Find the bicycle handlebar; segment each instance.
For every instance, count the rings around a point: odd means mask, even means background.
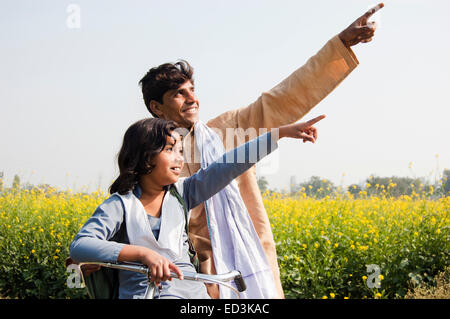
[[[184,280],[198,281],[206,283],[212,283],[222,285],[230,289],[237,294],[238,298],[240,298],[239,292],[242,292],[246,290],[246,284],[240,272],[236,270],[233,270],[227,273],[214,275],[203,274],[194,272],[183,271]],[[132,271],[146,275],[149,283],[149,287],[145,293],[146,298],[153,298],[154,292],[156,287],[153,281],[151,281],[149,268],[142,264],[125,262],[117,263],[93,262],[83,262],[78,265],[80,266],[85,265],[95,265],[122,270]],[[171,272],[171,277],[178,279],[178,274]],[[236,288],[227,283],[233,281],[236,286]]]

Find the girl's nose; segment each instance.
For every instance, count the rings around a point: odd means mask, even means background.
[[[175,159],[177,163],[178,164],[183,165],[184,163],[184,158],[182,153],[177,153],[176,159]]]

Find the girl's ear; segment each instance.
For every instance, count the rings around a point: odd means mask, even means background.
[[[162,109],[162,104],[154,100],[151,100],[149,104],[149,106],[152,112],[158,116],[159,118],[163,118],[163,114],[164,114],[161,109]]]

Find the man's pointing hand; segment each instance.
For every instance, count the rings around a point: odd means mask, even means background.
[[[348,47],[355,45],[361,42],[365,43],[371,41],[373,36],[376,29],[376,25],[367,21],[373,14],[379,10],[384,7],[384,3],[381,3],[376,6],[372,8],[354,22],[347,28],[339,34],[339,37],[344,44]]]

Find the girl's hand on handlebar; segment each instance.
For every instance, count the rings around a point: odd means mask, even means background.
[[[279,127],[279,138],[287,137],[299,139],[302,139],[304,143],[308,141],[314,143],[317,139],[317,129],[313,125],[323,119],[326,115],[322,115],[305,122],[295,123]]]
[[[141,263],[145,265],[149,268],[151,281],[153,281],[159,286],[161,281],[172,280],[171,271],[177,274],[179,280],[183,280],[183,274],[181,270],[173,263],[168,259],[162,256],[156,252],[147,248],[141,258]]]

